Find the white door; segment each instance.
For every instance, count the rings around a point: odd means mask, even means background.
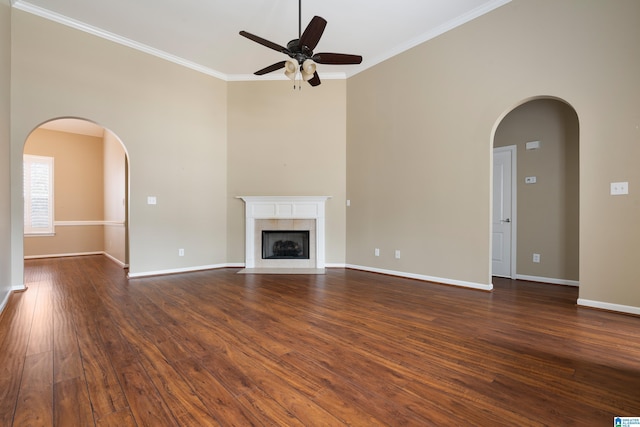
[[[493,154],[493,207],[492,230],[492,275],[504,277],[515,278],[515,256],[512,252],[515,248],[512,239],[516,233],[512,228],[514,224],[514,215],[512,202],[516,200],[513,193],[515,186],[514,177],[516,146],[495,148]]]

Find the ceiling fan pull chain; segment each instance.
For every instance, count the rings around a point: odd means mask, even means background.
[[[295,92],[296,88],[299,90],[301,90],[302,86],[302,77],[300,73],[298,72],[297,71],[293,78],[294,83],[293,88]]]

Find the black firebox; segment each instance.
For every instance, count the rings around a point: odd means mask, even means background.
[[[262,259],[309,259],[309,230],[262,230]]]

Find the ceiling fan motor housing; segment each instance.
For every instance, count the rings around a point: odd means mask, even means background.
[[[292,58],[296,59],[300,65],[307,59],[309,59],[313,56],[313,51],[306,46],[300,46],[300,39],[295,39],[290,41],[287,45],[287,54]]]

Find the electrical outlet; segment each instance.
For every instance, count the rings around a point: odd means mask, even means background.
[[[396,259],[400,259],[400,250],[395,250],[395,257]]]
[[[610,184],[610,194],[613,195],[624,195],[628,194],[628,182],[615,182]]]
[[[180,256],[184,256],[185,253],[183,248],[180,248],[178,251],[178,255]]]
[[[536,263],[540,263],[540,254],[534,253],[533,256],[533,262]]]
[[[380,250],[379,248],[375,248],[374,250],[374,254],[376,257],[380,256]]]

